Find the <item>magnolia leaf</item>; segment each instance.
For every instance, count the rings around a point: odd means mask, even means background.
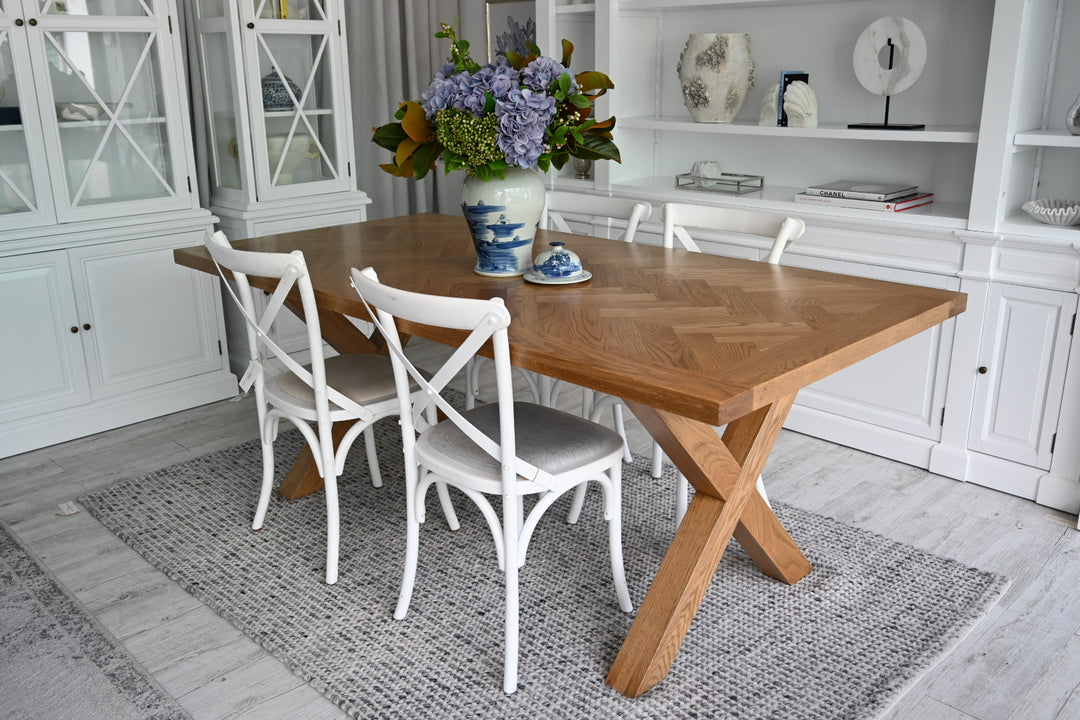
[[[607,90],[615,87],[609,76],[598,71],[585,71],[576,76],[577,82],[583,91],[601,91],[595,96],[598,96]]]
[[[435,163],[442,153],[443,149],[442,145],[437,142],[429,142],[421,145],[412,156],[412,158],[416,172],[414,176],[420,179],[431,169],[435,167]]]
[[[418,143],[426,141],[432,137],[433,133],[423,108],[420,104],[414,101],[407,101],[404,105],[406,112],[401,124],[404,130],[410,138]]]
[[[566,67],[569,68],[571,64],[571,58],[574,48],[573,43],[569,40],[564,38],[562,41],[562,57],[561,64]]]
[[[398,165],[390,163],[386,164],[380,164],[379,167],[389,174],[399,177],[407,178],[413,176],[413,165],[411,159],[409,159],[402,165]]]
[[[583,138],[583,142],[579,144],[571,152],[576,157],[591,160],[613,160],[621,163],[621,155],[619,149],[612,140],[593,134],[585,134]]]
[[[414,152],[421,144],[410,137],[405,137],[398,146],[395,153],[395,163],[399,166],[403,165],[405,161],[411,157]]]
[[[590,127],[590,132],[608,132],[614,128],[616,121],[615,117],[611,117],[603,121],[596,121],[595,124]]]
[[[580,94],[574,94],[576,95],[571,95],[567,98],[571,104],[578,108],[582,109],[591,107],[591,102],[588,97]],[[562,77],[568,77],[566,74]]]
[[[526,60],[520,54],[510,51],[505,51],[504,54],[512,68],[519,71],[525,66]]]
[[[537,162],[537,166],[540,171],[545,173],[549,170],[550,164],[551,159],[549,154],[545,153],[539,157]]]
[[[408,137],[400,123],[388,123],[388,124],[375,128],[373,134],[372,141],[379,146],[394,153],[402,140]]]

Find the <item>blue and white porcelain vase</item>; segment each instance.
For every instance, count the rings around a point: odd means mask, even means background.
[[[481,180],[472,175],[466,177],[462,190],[462,209],[473,239],[477,260],[474,270],[477,274],[494,277],[518,277],[532,268],[532,245],[544,207],[546,190],[540,174],[533,170],[512,167],[505,170],[505,177]]]
[[[292,110],[295,106],[294,101],[285,87],[286,82],[294,97],[299,101],[302,91],[298,84],[286,77],[283,83],[276,71],[272,70],[261,78],[264,110]]]

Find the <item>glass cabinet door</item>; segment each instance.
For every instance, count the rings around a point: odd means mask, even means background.
[[[339,38],[337,20],[329,16],[326,0],[247,0],[245,8],[251,15],[244,31],[242,44],[248,69],[248,93],[259,200],[291,197],[350,189],[350,171],[345,151],[344,123],[338,118],[345,100],[337,45]]]
[[[27,39],[28,26],[19,0],[0,0],[0,231],[50,224],[55,221],[46,166],[44,143],[37,129],[39,125],[32,84],[23,78],[31,78]]]
[[[165,53],[170,52],[169,27],[155,0],[24,0],[36,11],[35,26],[28,34],[35,60],[34,68],[58,214],[60,221],[115,216],[126,203],[139,213],[190,206],[192,193],[177,134],[184,132],[177,94],[179,84]]]

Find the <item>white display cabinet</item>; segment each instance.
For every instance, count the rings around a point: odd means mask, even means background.
[[[194,3],[196,17],[194,28],[203,103],[196,109],[206,137],[206,152],[210,173],[210,209],[222,219],[222,228],[233,238],[364,220],[368,197],[356,187],[346,48],[341,0],[199,0]]]
[[[216,284],[172,263],[172,248],[200,243],[212,224],[212,215],[200,207],[193,183],[193,156],[175,6],[168,0],[0,0],[0,297],[12,311],[0,322],[5,372],[0,382],[0,456],[5,456],[235,395],[235,379],[225,367],[220,297]]]
[[[1080,370],[1074,317],[1080,285],[1080,227],[1037,223],[1020,209],[1028,199],[1057,198],[1080,201],[1080,138],[1065,131],[1065,114],[1080,90],[1080,4],[1070,0],[667,0],[537,0],[538,44],[545,49],[574,34],[576,45],[591,19],[594,68],[610,74],[616,86],[601,102],[600,114],[617,116],[615,135],[624,162],[598,164],[592,181],[578,181],[564,171],[548,178],[552,186],[645,199],[657,207],[669,201],[764,209],[802,217],[808,232],[785,253],[782,263],[963,290],[969,296],[969,310],[954,320],[800,393],[789,427],[1075,512],[1080,508],[1080,451],[1060,438],[1080,437]],[[733,123],[694,123],[683,106],[676,66],[689,33],[745,32],[751,35],[757,82]],[[928,45],[927,67],[913,87],[891,98],[890,122],[925,123],[925,130],[852,130],[847,124],[882,121],[885,99],[865,90],[854,75],[852,50],[864,27],[885,16],[904,16],[920,26]],[[909,182],[935,194],[934,204],[914,211],[888,213],[794,203],[794,195],[807,185],[841,179]],[[818,128],[758,126],[763,95],[785,69],[807,71],[819,104]],[[677,188],[675,178],[698,160],[718,160],[725,171],[765,176],[764,190],[741,195]],[[764,250],[740,237],[705,233],[705,251],[755,258]],[[643,241],[659,241],[656,217],[642,229]]]
[[[355,157],[342,0],[196,0],[193,34],[198,60],[202,104],[196,111],[205,133],[205,148],[210,174],[210,209],[219,219],[218,227],[232,240],[365,221],[369,197],[357,188],[354,167]],[[249,361],[243,318],[230,299],[226,304],[230,362],[234,372],[242,373]],[[279,319],[272,338],[287,352],[301,351],[308,346],[305,325],[297,318],[286,315]]]

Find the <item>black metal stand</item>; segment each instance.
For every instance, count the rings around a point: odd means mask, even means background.
[[[920,130],[925,129],[925,124],[889,124],[889,118],[890,104],[891,96],[886,95],[885,100],[884,121],[882,124],[872,123],[854,123],[847,126],[850,129],[874,129],[897,130]],[[889,58],[888,69],[891,70],[893,66],[895,47],[890,37],[887,41],[889,49]]]

